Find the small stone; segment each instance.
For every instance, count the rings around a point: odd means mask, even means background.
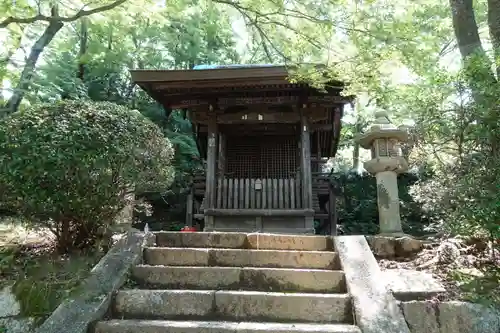
[[[459,268],[456,270],[460,273],[467,275],[478,277],[483,277],[484,275],[485,274],[478,269],[476,268]]]
[[[401,257],[413,254],[419,252],[423,249],[424,245],[424,242],[420,240],[415,239],[409,236],[403,236],[405,237],[397,238],[396,240],[397,246],[396,251],[396,255]]]
[[[418,252],[422,250],[425,244],[423,241],[415,239],[409,236],[397,237],[377,235],[378,236],[366,236],[367,240],[374,255],[380,258],[393,258],[397,257],[400,258],[409,257]]]
[[[452,242],[446,241],[439,246],[437,250],[438,256],[438,262],[442,264],[451,264],[456,262],[460,256],[460,251],[457,245]]]

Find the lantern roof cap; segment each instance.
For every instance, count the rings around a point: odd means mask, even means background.
[[[355,140],[359,145],[365,149],[371,149],[374,140],[381,139],[395,139],[401,142],[405,142],[408,141],[408,133],[406,127],[402,125],[398,127],[391,122],[389,118],[388,112],[384,110],[379,110],[375,112],[374,117],[375,119],[369,130],[364,133],[357,136]]]

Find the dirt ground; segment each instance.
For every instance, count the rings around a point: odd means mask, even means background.
[[[422,250],[410,258],[379,259],[380,269],[410,269],[422,271],[432,274],[434,278],[443,284],[447,292],[437,296],[438,300],[463,300],[486,303],[500,304],[500,251],[494,249],[491,242],[479,239],[458,239],[437,239],[425,244]]]

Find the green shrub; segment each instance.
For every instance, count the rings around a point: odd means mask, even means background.
[[[338,188],[339,192],[337,202],[338,223],[341,227],[344,234],[375,234],[379,232],[379,217],[377,203],[376,178],[367,173],[359,173],[352,171],[348,172],[340,172],[332,174],[331,180]],[[411,173],[398,174],[399,197],[401,206],[400,211],[403,229],[407,233],[414,235],[422,235],[426,226],[429,222],[418,205],[409,194],[409,190],[412,185],[419,180],[419,175]]]
[[[109,102],[63,101],[58,103],[34,107],[25,111],[15,113],[0,121],[0,199],[4,205],[32,221],[32,226],[48,227],[56,237],[59,250],[64,252],[93,245],[97,236],[113,222],[115,216],[129,203],[127,194],[133,187],[136,191],[165,190],[173,180],[173,173],[170,163],[173,156],[173,148],[158,127],[138,112]]]

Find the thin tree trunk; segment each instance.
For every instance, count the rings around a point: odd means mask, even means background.
[[[355,140],[353,150],[353,169],[357,172],[361,171],[360,170],[360,146]],[[361,134],[361,133],[363,125],[361,122],[362,121],[358,114],[354,128],[355,131],[354,136]]]
[[[44,49],[52,40],[63,26],[63,23],[58,21],[52,21],[46,28],[44,32],[32,47],[18,83],[10,99],[9,99],[5,108],[4,114],[8,114],[16,111],[25,95],[25,92],[29,89],[37,62]]]
[[[85,10],[81,10],[76,14],[70,17],[60,17],[58,9],[58,5],[56,2],[51,9],[51,16],[49,17],[43,15],[39,15],[27,18],[8,17],[0,22],[0,28],[4,28],[11,24],[28,24],[40,21],[47,21],[49,24],[40,38],[34,44],[25,65],[19,81],[11,97],[1,112],[0,116],[4,116],[17,110],[24,96],[27,89],[29,89],[35,68],[38,60],[45,47],[50,43],[60,29],[64,26],[64,22],[71,22],[93,14],[110,10],[126,2],[128,0],[117,0],[117,1],[93,9]]]
[[[85,62],[84,58],[87,52],[88,42],[88,26],[86,18],[82,18],[81,20],[80,33],[80,46],[79,50],[78,69],[77,77],[81,80],[83,81],[84,80],[85,72]]]

